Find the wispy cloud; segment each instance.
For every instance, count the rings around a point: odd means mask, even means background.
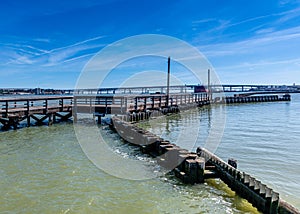
[[[46,43],[50,43],[52,41],[50,39],[46,38],[35,38],[31,40],[33,41]]]
[[[252,23],[256,25],[255,27],[249,29],[248,32],[251,33],[260,34],[264,34],[276,31],[276,27],[283,25],[289,21],[296,18],[300,17],[300,7],[298,7],[291,10],[287,10],[282,12],[268,14],[260,16],[253,17],[236,22],[234,22],[231,18],[230,20],[214,18],[210,18],[199,20],[193,21],[193,25],[194,27],[200,24],[205,24],[208,22],[213,22],[216,24],[209,30],[205,32],[208,33],[212,34],[216,32],[222,32],[233,27],[238,27],[241,25],[246,25],[246,27],[250,23]],[[258,23],[264,23],[262,24],[257,25],[259,24]]]
[[[256,31],[256,33],[239,41],[210,44],[198,47],[212,63],[216,70],[224,81],[229,83],[246,81],[245,82],[265,83],[267,82],[276,83],[300,82],[299,75],[295,75],[295,73],[300,72],[300,60],[298,51],[300,47],[300,26],[297,26],[277,31],[273,28],[266,28]],[[260,76],[259,80],[254,77]],[[281,80],[276,78],[280,76]]]
[[[291,64],[295,65],[300,66],[300,58],[296,58],[292,59],[284,60],[279,60],[269,61],[261,60],[257,62],[246,62],[237,64],[230,66],[222,66],[215,68],[218,70],[224,70],[245,69],[257,67],[265,67],[271,65],[291,65]]]
[[[61,62],[61,64],[67,63],[83,59],[89,58],[95,55],[95,53],[89,53],[91,54],[87,54],[76,57],[70,58],[72,59],[67,59]]]
[[[256,52],[260,49],[269,46],[270,49],[272,44],[279,42],[288,41],[294,39],[300,39],[300,27],[295,27],[279,31],[274,32],[270,29],[270,33],[266,32],[262,35],[258,35],[251,38],[247,38],[243,40],[235,42],[223,43],[214,44],[210,45],[200,46],[199,49],[204,51],[208,57],[222,56],[239,54],[252,52]]]
[[[85,40],[69,45],[62,47],[56,48],[49,51],[49,53],[57,52],[57,51],[69,49],[75,47],[77,47],[84,44],[94,41],[104,38],[106,36],[99,36],[97,37],[96,37]]]
[[[288,4],[300,3],[299,0],[280,0],[279,2],[279,6],[284,6]]]
[[[290,20],[300,16],[300,8],[294,8],[296,9],[286,11],[282,13],[279,14],[281,17],[277,20],[275,24],[281,24],[286,22]]]
[[[278,15],[276,14],[271,14],[267,15],[259,16],[247,19],[237,22],[229,24],[228,27],[231,27],[247,23],[255,21],[262,19],[264,19],[270,17]]]
[[[272,17],[278,17],[275,21],[271,21],[270,24],[276,25],[280,23],[282,23],[288,21],[293,18],[300,16],[299,12],[300,10],[300,8],[295,8],[295,9],[284,11],[282,12],[269,14],[261,16],[254,17],[240,21],[240,22],[233,23],[227,26],[230,27],[235,26],[251,22],[255,21]]]
[[[64,62],[69,62],[73,59],[81,59],[83,58],[79,56],[84,56],[88,54],[94,54],[98,52],[101,47],[105,46],[105,44],[100,43],[98,44],[80,44],[75,46],[71,46],[58,49],[54,50],[56,51],[52,51],[46,56],[47,58],[47,62],[43,65],[46,66],[52,66],[63,63]]]
[[[77,60],[81,60],[96,53],[102,47],[106,45],[99,42],[105,36],[99,36],[95,37],[69,45],[49,50],[38,48],[30,44],[20,44],[0,43],[0,45],[4,47],[5,51],[1,53],[1,57],[4,62],[1,62],[5,65],[18,65],[22,64],[26,65],[30,65],[34,64],[38,66],[55,66],[60,64],[73,62]]]
[[[192,24],[196,25],[210,22],[214,22],[218,20],[215,18],[205,18],[207,19],[202,19],[193,21]]]

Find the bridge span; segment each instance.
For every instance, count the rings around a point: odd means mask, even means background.
[[[27,88],[0,88],[0,95],[23,94],[34,94],[38,95],[42,94],[47,95],[59,94],[61,95],[84,94],[109,94],[146,93],[166,93],[167,89],[167,86],[138,86],[136,87],[115,87],[97,88],[75,89],[51,89],[33,88],[35,89]],[[248,84],[229,84],[215,85],[213,84],[208,87],[207,85],[203,85],[207,90],[211,90],[213,92],[249,92],[266,91],[283,92],[296,93],[300,93],[300,85],[270,85]],[[196,87],[201,86],[198,84],[188,84],[184,85],[176,85],[170,86],[170,90],[179,93],[185,93],[194,91]]]

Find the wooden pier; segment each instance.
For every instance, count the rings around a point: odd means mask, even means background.
[[[135,112],[142,112],[148,110],[160,109],[167,108],[171,106],[176,106],[194,103],[203,103],[208,102],[208,97],[207,93],[177,93],[175,94],[170,94],[168,100],[166,94],[139,94],[131,95],[133,94],[117,95],[110,94],[104,95],[77,95],[73,97],[74,103],[74,111],[78,113],[91,113],[95,112],[105,114],[125,114]]]
[[[111,94],[85,95],[63,96],[24,96],[6,97],[0,98],[0,121],[3,130],[9,130],[12,126],[15,130],[21,121],[26,121],[26,125],[29,126],[33,123],[37,125],[50,124],[58,120],[69,120],[72,116],[76,123],[78,114],[92,114],[100,119],[97,120],[101,122],[101,117],[107,114],[116,114],[127,115],[129,114],[157,110],[164,112],[162,113],[175,112],[171,109],[175,109],[179,106],[183,107],[191,104],[200,105],[209,104],[207,93],[177,93],[175,94],[170,94],[168,98],[166,94],[119,94],[121,95]]]
[[[221,99],[210,100],[211,96],[204,92],[199,93],[187,92],[189,88],[177,87],[172,88],[174,93],[167,94],[159,92],[153,93],[144,93],[147,88],[139,88],[141,93],[132,94],[131,87],[130,93],[119,94],[115,94],[116,90],[113,90],[112,93],[86,94],[82,91],[78,94],[71,96],[56,96],[52,95],[44,96],[20,96],[4,97],[0,98],[0,122],[3,130],[7,130],[13,127],[14,129],[18,128],[19,123],[26,120],[26,125],[29,126],[32,124],[40,125],[45,124],[51,124],[59,120],[69,120],[73,115],[73,119],[76,123],[78,114],[92,114],[98,118],[98,122],[101,122],[101,117],[107,114],[127,115],[130,114],[135,121],[139,113],[158,110],[164,114],[177,111],[182,110],[192,105],[195,107],[210,104],[211,102],[224,104],[258,102],[290,101],[290,95],[286,94],[280,97],[279,95],[255,96],[245,96],[225,97]],[[161,88],[161,92],[165,92],[165,88]],[[138,91],[138,87],[133,89]]]
[[[26,120],[27,126],[30,126],[33,121],[38,125],[42,125],[47,119],[48,124],[53,124],[51,123],[56,122],[56,118],[60,118],[62,120],[66,120],[72,116],[73,97],[71,96],[15,96],[17,97],[0,98],[0,103],[1,107],[0,112],[0,122],[3,126],[2,129],[6,130],[12,127],[15,129],[17,128],[20,122]]]

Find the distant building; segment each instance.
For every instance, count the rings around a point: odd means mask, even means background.
[[[35,88],[34,91],[35,96],[36,95],[40,95],[41,93],[41,88]]]

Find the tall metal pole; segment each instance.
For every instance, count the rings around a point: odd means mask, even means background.
[[[169,95],[170,81],[170,57],[168,57],[168,67],[167,82],[167,97],[166,97],[167,99],[166,104],[167,102],[167,106],[169,106]]]
[[[208,90],[208,97],[210,101],[211,99],[211,95],[210,82],[210,69],[208,69],[208,88],[207,86]]]

